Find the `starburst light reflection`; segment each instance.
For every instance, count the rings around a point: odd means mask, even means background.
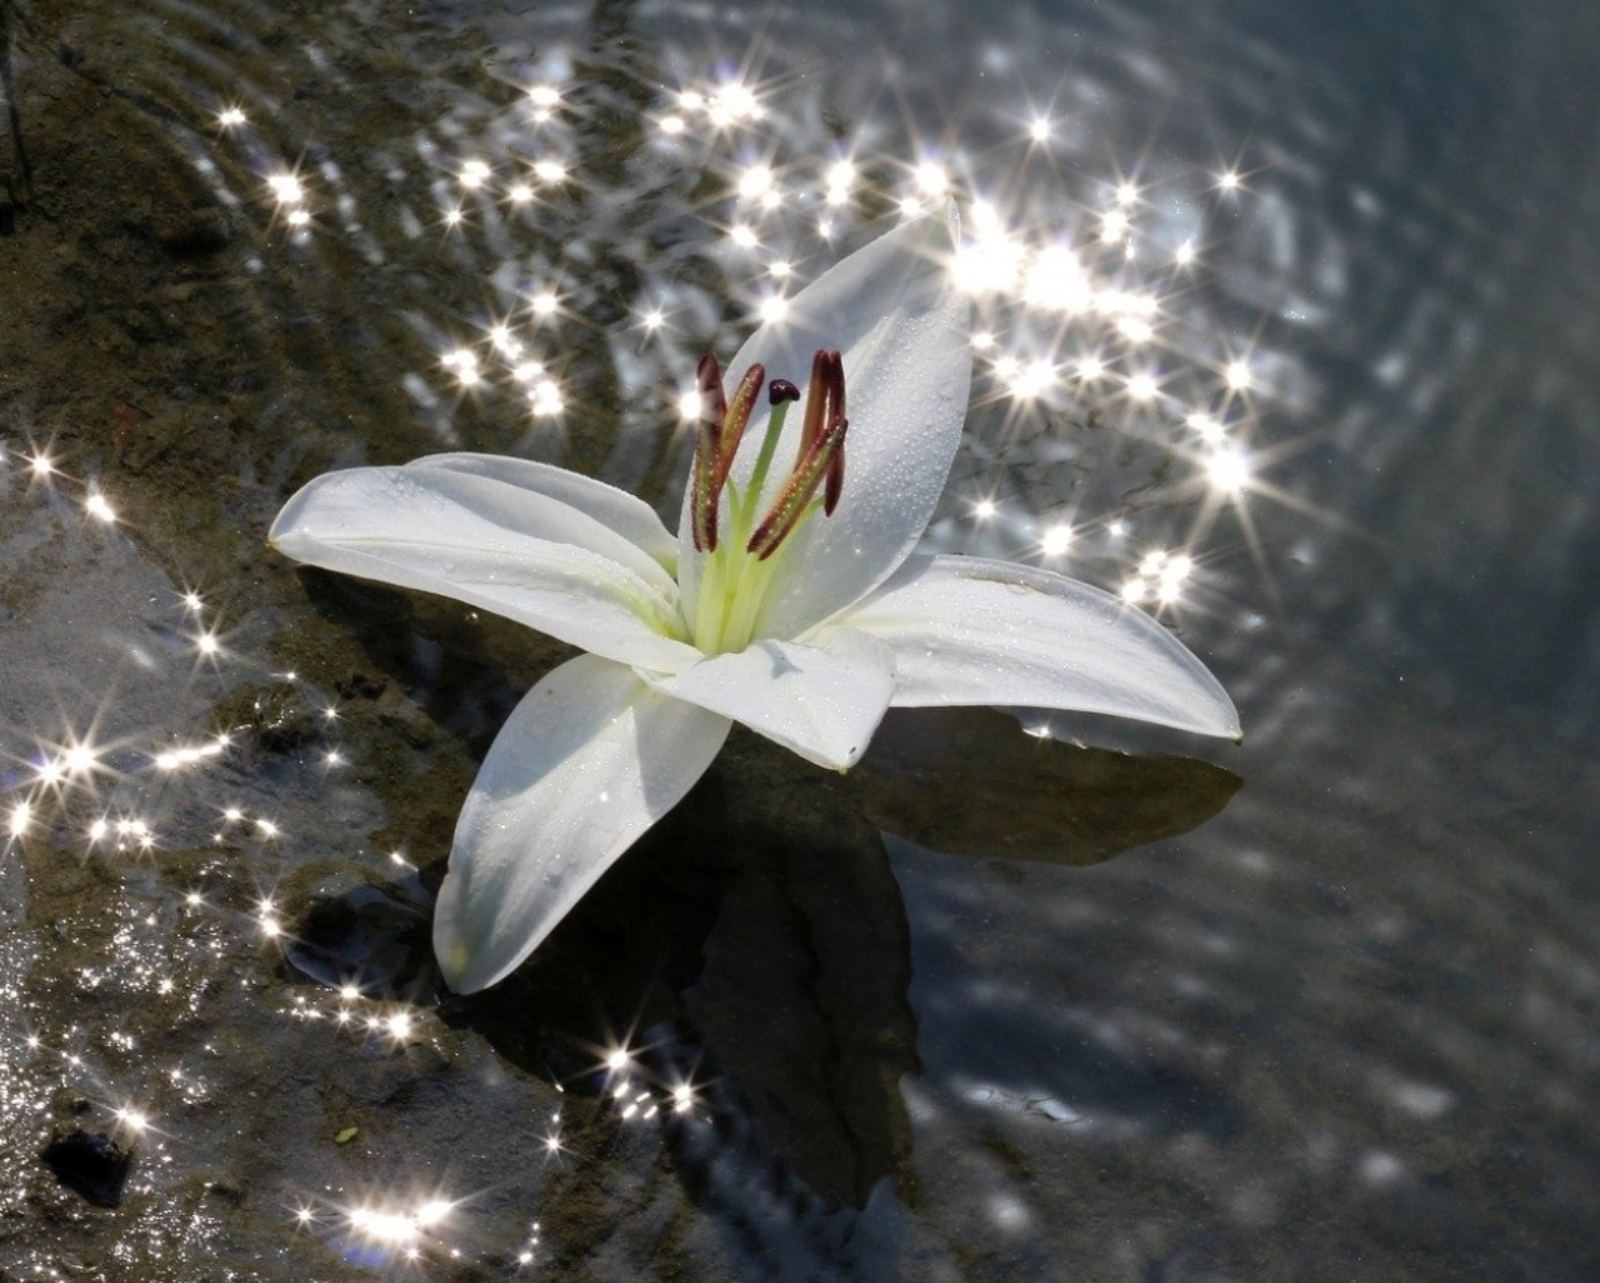
[[[1074,532],[1070,525],[1059,524],[1049,527],[1044,533],[1040,542],[1041,551],[1046,558],[1060,557],[1066,553],[1072,544]]]
[[[1252,479],[1252,472],[1249,456],[1237,446],[1225,445],[1212,452],[1206,460],[1206,471],[1211,484],[1218,490],[1228,495],[1237,496],[1247,489]]]
[[[269,188],[277,201],[281,204],[297,204],[305,199],[305,189],[300,178],[292,172],[282,172],[268,176],[267,181]]]

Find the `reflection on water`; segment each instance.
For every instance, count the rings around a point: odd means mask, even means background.
[[[1585,74],[1600,43],[1596,17],[1555,7],[1217,4],[824,7],[799,16],[675,5],[156,5],[114,13],[39,0],[0,4],[0,647],[0,993],[0,1266],[32,1277],[211,1278],[222,1261],[268,1278],[560,1276],[1587,1279],[1598,1268],[1585,1217],[1596,1172],[1594,898],[1585,858],[1600,655],[1586,565],[1597,509],[1569,479],[1591,459],[1600,195]],[[1208,765],[1176,738],[1077,719],[960,714],[895,717],[860,772],[832,778],[744,739],[508,984],[467,1002],[439,995],[426,924],[460,797],[508,708],[561,649],[465,609],[285,567],[259,541],[283,496],[320,469],[459,447],[548,456],[665,500],[688,459],[679,402],[700,350],[723,350],[882,220],[951,194],[965,213],[955,272],[977,307],[978,374],[968,440],[931,537],[940,548],[1039,561],[1111,588],[1180,629],[1237,694],[1250,741]],[[38,1158],[53,1140],[82,1167],[70,1181]],[[117,1208],[95,1210],[82,1192],[121,1181]]]

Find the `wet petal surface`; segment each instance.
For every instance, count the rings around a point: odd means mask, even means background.
[[[361,468],[323,475],[302,488],[282,509],[269,536],[281,552],[303,563],[455,599],[501,614],[609,659],[673,671],[697,653],[665,632],[677,626],[676,607],[664,572],[657,565],[649,580],[640,571],[655,564],[618,534],[561,502],[492,480],[435,468]],[[628,557],[637,570],[611,555]]]
[[[849,624],[888,642],[896,658],[896,706],[978,704],[1055,708],[1125,717],[1215,736],[1236,737],[1241,733],[1237,712],[1221,685],[1172,633],[1144,613],[1089,585],[1047,571],[986,559],[939,556],[914,558],[881,590],[848,617]]]
[[[469,993],[497,982],[526,958],[606,869],[698,780],[724,743],[728,719],[654,692],[626,667],[584,655],[554,669],[527,694],[496,737],[461,812],[434,923],[435,952],[451,987]]]

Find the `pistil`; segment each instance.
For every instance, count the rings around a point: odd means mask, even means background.
[[[780,439],[789,404],[800,399],[800,390],[791,382],[784,379],[773,379],[769,388],[769,402],[772,408],[765,434],[749,484],[742,514],[743,535],[747,535]]]

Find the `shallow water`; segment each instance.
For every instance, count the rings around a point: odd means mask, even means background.
[[[1600,1270],[1590,1222],[1599,1167],[1596,794],[1595,456],[1600,120],[1590,87],[1600,16],[1560,3],[837,5],[784,13],[669,4],[0,3],[0,656],[0,994],[0,1277],[135,1280],[442,1278],[1591,1280]],[[262,542],[281,500],[322,469],[464,447],[548,457],[673,504],[688,455],[676,402],[700,350],[728,353],[768,307],[935,186],[931,160],[967,206],[981,350],[968,435],[930,544],[1045,563],[1118,591],[1153,549],[1194,557],[1174,602],[1146,600],[1225,681],[1248,730],[1241,748],[1051,715],[894,714],[862,768],[838,778],[739,735],[701,786],[612,872],[513,980],[469,1001],[440,993],[426,929],[458,805],[500,721],[563,648],[465,607],[291,568]],[[104,1133],[133,1154],[118,1206],[98,1207],[39,1157],[73,1132]],[[1059,238],[1081,249],[1100,303],[1065,315],[1060,281],[1014,265]],[[1210,484],[1194,411],[1216,414],[1253,476],[1237,498]],[[486,377],[471,389],[440,358],[466,344]],[[855,160],[848,200],[826,201],[830,163]],[[509,317],[524,355],[497,353],[488,328]],[[975,192],[1008,230],[984,237]]]

